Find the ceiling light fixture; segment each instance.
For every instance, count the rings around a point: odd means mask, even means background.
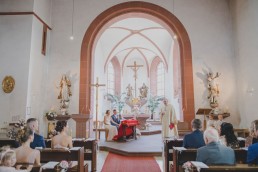
[[[72,28],[72,33],[70,37],[70,40],[74,40],[73,32],[73,28],[74,16],[74,0],[71,2],[73,2],[72,9],[72,26],[71,30]]]

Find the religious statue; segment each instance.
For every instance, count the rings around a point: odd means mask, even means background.
[[[148,93],[148,88],[145,84],[144,82],[143,85],[143,86],[139,88],[140,94],[140,98],[146,98]]]
[[[130,97],[128,98],[132,97],[132,91],[133,89],[131,85],[129,83],[127,87],[126,86],[127,93],[127,97]]]
[[[214,77],[213,73],[209,73],[207,74],[208,86],[209,94],[208,98],[210,101],[210,106],[213,108],[218,107],[218,101],[217,97],[219,96],[219,91],[218,84],[215,83],[215,79],[219,77],[221,75],[217,72],[215,76]]]
[[[58,97],[58,99],[61,99],[60,102],[61,103],[60,108],[62,114],[64,115],[68,114],[67,112],[69,105],[69,97],[72,96],[71,89],[71,82],[66,75],[63,75],[60,82],[59,86],[60,90]]]
[[[66,75],[63,75],[60,82],[59,89],[60,87],[60,92],[58,96],[58,99],[61,99],[61,101],[63,100],[67,100],[65,101],[69,100],[69,97],[72,96],[71,89],[71,83],[69,79],[68,79]]]

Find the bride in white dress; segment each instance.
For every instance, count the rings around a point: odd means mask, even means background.
[[[109,121],[113,120],[111,119],[110,110],[107,110],[104,117],[104,125],[106,130],[107,128],[108,132],[107,141],[112,141],[114,136],[118,134],[117,127],[110,124],[112,123]]]

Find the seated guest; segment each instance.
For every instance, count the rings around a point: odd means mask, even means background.
[[[220,114],[218,115],[218,119],[215,123],[215,127],[218,131],[220,127],[223,122],[225,122],[223,118],[223,116],[224,115]]]
[[[191,123],[192,129],[193,132],[189,134],[185,135],[183,142],[183,147],[188,148],[198,148],[206,145],[205,144],[203,137],[203,133],[199,130],[202,128],[202,123],[200,119],[193,119]]]
[[[250,128],[250,133],[248,137],[246,138],[245,145],[246,147],[250,146],[250,145],[258,142],[258,139],[255,133],[254,128],[255,125],[253,124],[255,124],[257,120],[253,121],[252,122]]]
[[[113,115],[111,117],[111,121],[110,119],[111,125],[118,127],[116,128],[118,128],[120,124],[120,121],[118,116],[117,113],[116,109],[113,110]]]
[[[236,136],[235,136],[233,128],[233,125],[229,123],[223,122],[225,123],[222,123],[219,131],[220,133],[220,142],[226,146],[230,147],[234,149],[235,148],[239,148],[239,143]]]
[[[18,130],[17,134],[17,138],[21,144],[21,146],[15,150],[17,162],[20,163],[28,163],[38,165],[40,165],[40,154],[39,150],[32,149],[30,146],[30,145],[33,141],[34,137],[34,133],[30,128],[26,127],[23,129]],[[27,169],[31,169],[32,167],[32,165],[27,167]],[[18,170],[20,167],[21,166],[17,166]]]
[[[69,128],[67,122],[68,121],[57,121],[55,130],[59,133],[58,134],[52,138],[51,146],[52,150],[54,148],[71,148],[73,147],[72,142],[72,137],[67,134]]]
[[[40,147],[44,148],[46,147],[45,142],[43,136],[40,135],[35,132],[38,132],[39,125],[38,124],[38,120],[35,118],[29,118],[27,121],[27,127],[29,127],[34,133],[34,139],[32,143],[30,145],[31,148],[35,149],[35,147]]]
[[[107,110],[104,117],[104,121],[105,129],[109,130],[108,131],[107,141],[112,141],[114,136],[118,134],[117,128],[115,126],[111,125],[111,119],[110,110]]]
[[[27,172],[27,170],[16,170],[13,166],[15,165],[16,161],[16,156],[15,151],[10,149],[10,148],[6,146],[2,148],[1,155],[1,159],[0,172]]]
[[[258,164],[258,143],[256,143],[252,144],[252,145],[248,147],[247,158],[247,163],[250,164]],[[257,138],[258,136],[258,120],[255,120],[253,124],[254,129],[254,133]]]
[[[219,138],[219,136],[217,130],[211,127],[210,127],[206,129],[204,133],[204,140],[206,144],[207,145],[202,147],[198,149],[197,150],[197,154],[196,161],[200,161],[208,165],[216,165],[214,164],[221,165],[234,165],[235,163],[235,154],[233,149],[224,145],[223,145],[218,142]]]
[[[216,120],[215,122],[214,117],[211,113],[209,116],[209,119],[207,123],[207,127],[215,127]]]

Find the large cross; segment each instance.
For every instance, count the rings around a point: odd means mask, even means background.
[[[136,86],[137,72],[140,67],[143,67],[143,65],[137,65],[136,61],[135,60],[133,65],[127,65],[127,67],[130,67],[134,72],[135,86],[135,99],[136,97]]]
[[[102,86],[105,86],[105,84],[99,84],[98,79],[98,78],[97,76],[96,83],[97,84],[91,84],[91,86],[96,87],[96,115],[95,130],[95,139],[98,140],[98,130],[97,132],[98,126],[98,88]]]

